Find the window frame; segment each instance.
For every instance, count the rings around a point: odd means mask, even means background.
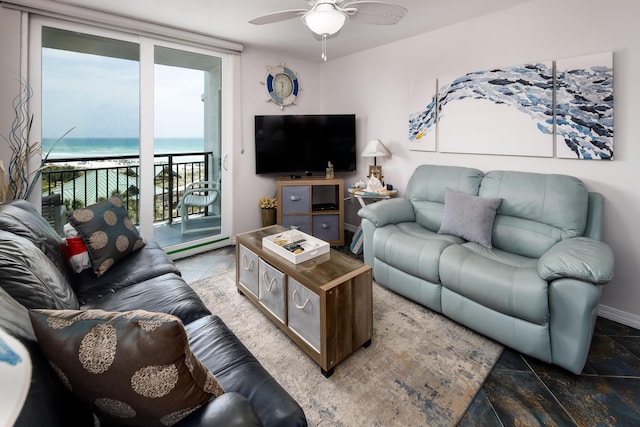
[[[188,41],[168,40],[116,29],[111,29],[37,15],[29,14],[28,31],[22,35],[28,37],[28,42],[22,45],[28,47],[28,80],[34,93],[29,103],[29,111],[35,112],[32,127],[32,139],[41,140],[42,130],[41,116],[42,106],[42,28],[47,27],[76,32],[133,43],[139,45],[140,79],[140,104],[140,199],[139,206],[140,224],[139,229],[143,238],[152,240],[154,232],[153,216],[154,196],[153,184],[154,178],[154,52],[156,46],[210,56],[220,57],[222,61],[222,84],[220,130],[221,177],[222,181],[221,196],[221,232],[208,238],[192,240],[165,248],[173,259],[228,245],[232,228],[232,201],[233,175],[230,169],[235,125],[234,117],[235,107],[232,94],[234,88],[233,73],[238,55],[223,51],[196,46]]]

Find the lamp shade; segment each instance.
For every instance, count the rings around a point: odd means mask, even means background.
[[[391,153],[387,148],[381,141],[376,139],[377,140],[370,140],[361,154],[362,157],[382,157],[391,158]]]
[[[319,35],[331,35],[337,33],[342,27],[346,21],[347,17],[346,13],[338,10],[331,4],[319,4],[317,7],[304,14],[301,19],[310,30]]]

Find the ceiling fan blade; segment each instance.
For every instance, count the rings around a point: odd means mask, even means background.
[[[395,24],[396,23],[407,14],[408,10],[401,6],[394,4],[377,1],[366,1],[355,1],[344,4],[340,7],[347,9],[353,8],[357,9],[357,12],[353,14],[350,13],[351,18],[358,21],[370,24],[385,25]]]
[[[270,13],[262,16],[251,19],[249,23],[260,25],[273,23],[291,19],[301,16],[309,10],[306,9],[294,9],[290,10],[287,10]]]

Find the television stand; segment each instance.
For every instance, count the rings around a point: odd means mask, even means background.
[[[340,178],[327,178],[323,176],[298,178],[286,177],[277,178],[277,223],[290,229],[296,229],[328,242],[334,246],[344,246],[344,180]]]

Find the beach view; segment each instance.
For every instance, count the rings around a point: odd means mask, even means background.
[[[110,46],[109,54],[101,55],[91,50],[42,47],[42,151],[48,165],[42,174],[42,197],[69,210],[85,207],[118,193],[127,206],[131,219],[137,224],[141,223],[138,201],[141,185],[154,185],[154,203],[153,218],[147,219],[156,224],[179,222],[181,218],[178,205],[186,188],[195,181],[219,181],[210,149],[205,153],[205,129],[216,129],[205,122],[219,120],[218,116],[205,115],[209,88],[206,83],[219,78],[204,69],[216,69],[219,58],[199,57],[197,65],[192,54],[156,47],[156,63],[154,67],[154,168],[153,182],[142,183],[140,173],[140,66],[136,53],[137,47],[128,42],[99,39]],[[70,35],[60,30],[45,31],[44,38],[54,41]],[[200,215],[209,214],[217,209],[190,208],[189,214]],[[95,37],[73,34],[89,45],[95,42]],[[176,66],[182,62],[190,65]]]

